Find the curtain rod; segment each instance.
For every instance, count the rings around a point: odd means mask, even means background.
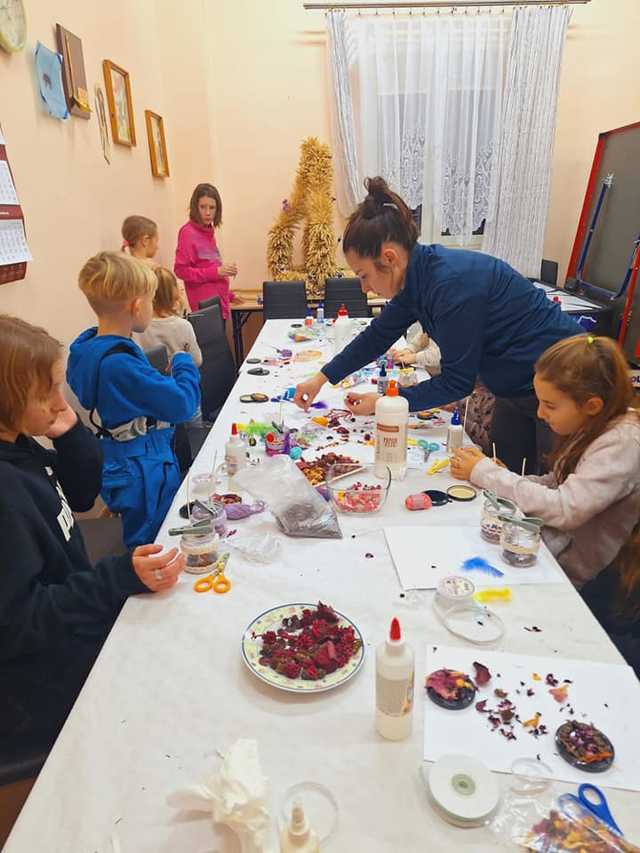
[[[524,7],[529,6],[547,6],[586,5],[592,0],[475,0],[475,2],[454,2],[450,0],[416,0],[416,2],[338,2],[334,3],[328,2],[305,2],[303,6],[305,10],[345,10],[374,9],[378,10],[444,8],[449,8],[461,10],[468,8],[517,6]]]

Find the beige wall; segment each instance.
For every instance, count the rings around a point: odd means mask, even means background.
[[[308,135],[330,140],[323,13],[303,11],[301,0],[182,0],[178,10],[174,0],[114,0],[108,5],[67,0],[52,3],[28,2],[29,44],[21,54],[9,56],[0,51],[2,90],[0,114],[34,257],[26,281],[0,286],[0,308],[45,325],[67,342],[93,319],[76,286],[77,271],[93,251],[119,246],[119,226],[125,215],[139,211],[160,223],[162,261],[171,265],[177,228],[184,221],[189,194],[197,181],[211,180],[219,186],[224,203],[224,222],[218,238],[225,258],[239,262],[238,288],[257,288],[267,275],[265,258],[266,234],[292,185],[301,141]],[[567,265],[598,132],[640,119],[639,61],[635,43],[640,27],[640,2],[633,0],[594,0],[587,6],[576,6],[567,42],[561,83],[551,202],[544,254]],[[59,122],[42,113],[34,87],[32,51],[38,39],[53,47],[56,20],[82,37],[90,89],[97,80],[103,86],[101,61],[110,58],[131,72],[138,146],[132,150],[113,145],[111,166],[102,159],[97,119]],[[153,179],[150,172],[143,109],[150,108],[164,116],[172,175],[167,181]]]
[[[640,31],[640,0],[593,0],[588,6],[575,6],[566,45],[559,94],[558,115],[549,216],[546,230],[545,256],[561,262],[560,281],[564,281],[564,272],[570,256],[597,140],[598,133],[640,120],[640,52],[637,45]]]
[[[108,4],[70,0],[58,0],[54,3],[27,2],[28,44],[23,52],[9,56],[0,50],[0,77],[3,81],[0,117],[7,143],[7,150],[25,216],[28,239],[34,257],[25,280],[0,286],[0,311],[14,313],[46,327],[67,342],[94,319],[77,287],[77,273],[84,260],[96,251],[120,246],[120,224],[126,215],[139,212],[158,221],[161,241],[160,260],[172,264],[176,229],[185,218],[186,198],[200,172],[209,173],[212,167],[208,111],[193,109],[207,100],[208,81],[203,71],[201,0],[194,0],[190,16],[176,15],[174,3],[167,0],[113,0]],[[74,117],[64,122],[50,118],[42,111],[34,82],[33,51],[38,40],[50,47],[55,47],[55,23],[59,22],[82,38],[91,102],[95,81],[103,87],[102,60],[108,58],[130,71],[137,143],[133,149],[112,145],[110,165],[103,159],[96,116],[87,121]],[[164,116],[172,178],[165,180],[152,178],[144,119],[145,108]]]

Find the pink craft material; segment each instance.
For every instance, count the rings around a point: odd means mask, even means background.
[[[431,509],[432,503],[430,497],[426,494],[422,492],[417,494],[409,495],[405,500],[406,509],[414,511]]]

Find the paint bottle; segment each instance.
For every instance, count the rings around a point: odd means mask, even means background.
[[[379,395],[385,395],[387,390],[389,381],[387,376],[387,372],[385,364],[383,363],[380,368],[379,375],[377,382],[377,391]]]
[[[407,467],[407,433],[409,413],[408,401],[399,394],[397,383],[390,379],[386,394],[377,400],[375,408],[376,434],[374,467],[375,475],[382,478],[386,477],[388,468],[393,479],[401,480],[405,478]]]
[[[239,470],[245,466],[247,461],[246,448],[244,443],[238,434],[237,424],[233,422],[231,430],[231,436],[225,446],[225,458],[226,472],[229,477],[234,476]]]
[[[412,728],[414,681],[414,653],[410,646],[402,639],[399,621],[394,617],[391,623],[389,637],[376,650],[376,702],[375,723],[378,733],[388,740],[402,740],[410,735]]]
[[[302,804],[295,800],[292,805],[291,815],[288,824],[280,830],[280,853],[319,853],[320,847],[318,835],[308,822]]]
[[[343,303],[338,310],[336,319],[333,326],[333,344],[334,354],[338,354],[342,349],[348,337],[351,325],[348,312]]]
[[[464,434],[460,416],[460,412],[457,408],[453,414],[447,432],[447,451],[450,455],[455,450],[463,446],[463,442]]]
[[[306,328],[311,328],[313,325],[313,317],[309,309],[308,311],[304,321],[304,324]]]
[[[316,316],[316,321],[318,325],[323,324],[325,319],[324,305],[321,301],[317,307]]]

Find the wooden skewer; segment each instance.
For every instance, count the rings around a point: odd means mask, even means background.
[[[463,434],[466,435],[466,429],[467,417],[468,409],[470,398],[471,395],[469,395],[466,402],[465,409],[463,425]]]
[[[493,451],[493,461],[496,462],[497,460],[496,449],[496,445],[494,441],[492,445]]]
[[[524,477],[525,475],[526,464],[527,460],[525,456],[523,459],[522,465],[521,476]]]

